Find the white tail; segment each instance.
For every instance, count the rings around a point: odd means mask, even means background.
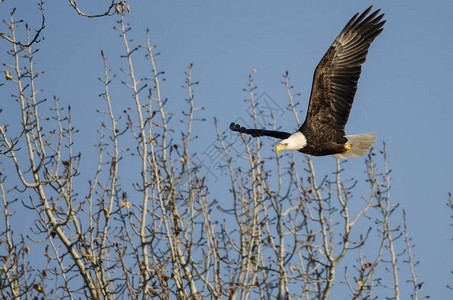
[[[350,135],[346,136],[347,140],[348,140],[347,144],[351,145],[353,147],[351,149],[343,153],[336,154],[332,156],[338,159],[346,159],[352,157],[359,157],[365,155],[370,148],[375,145],[376,141],[376,137],[374,136],[374,132],[370,133],[360,134],[354,135]]]

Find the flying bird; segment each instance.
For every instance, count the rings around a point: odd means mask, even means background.
[[[380,10],[376,10],[370,14],[372,5],[359,16],[359,12],[353,16],[340,33],[323,57],[316,68],[314,74],[309,104],[305,121],[296,132],[292,134],[287,132],[259,129],[248,129],[234,123],[230,123],[230,129],[237,132],[252,135],[253,137],[266,136],[282,139],[276,148],[276,152],[294,150],[311,155],[319,156],[330,155],[341,159],[363,156],[375,143],[375,136],[371,133],[352,135],[345,135],[345,126],[347,122],[357,88],[357,83],[361,73],[361,66],[365,62],[369,47],[374,40],[382,31],[385,20],[381,20],[385,14],[379,14]]]

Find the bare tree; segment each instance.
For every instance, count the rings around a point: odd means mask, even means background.
[[[99,141],[96,146],[97,165],[93,170],[81,168],[83,154],[77,151],[79,140],[70,107],[60,107],[58,99],[46,101],[36,79],[42,72],[35,70],[34,53],[29,27],[25,28],[28,38],[26,43],[16,43],[16,29],[12,15],[9,35],[12,39],[9,63],[6,63],[8,84],[15,85],[17,92],[12,98],[20,108],[19,122],[14,126],[5,123],[0,126],[0,155],[2,159],[0,189],[3,217],[0,244],[1,265],[0,286],[3,299],[17,299],[29,297],[110,299],[121,298],[145,299],[196,298],[328,299],[333,291],[354,299],[373,299],[384,296],[400,299],[402,287],[412,291],[413,299],[419,299],[420,284],[415,273],[415,262],[405,220],[401,222],[398,204],[391,202],[390,191],[391,179],[385,147],[379,152],[370,152],[364,163],[365,177],[349,178],[346,161],[337,160],[333,172],[325,174],[317,169],[311,157],[296,153],[280,157],[263,155],[261,139],[240,136],[234,141],[215,123],[218,141],[215,149],[220,156],[227,188],[215,195],[207,189],[212,182],[205,176],[194,149],[197,138],[193,123],[203,121],[194,100],[193,64],[189,64],[184,85],[186,95],[182,112],[169,111],[167,99],[162,95],[161,84],[165,79],[157,64],[156,46],[152,45],[148,31],[144,45],[133,45],[127,34],[131,29],[122,15],[116,28],[120,33],[125,55],[123,67],[117,75],[109,69],[107,55],[101,52],[105,70],[101,78],[104,109],[100,110]],[[253,122],[257,127],[262,110],[256,99],[256,89],[251,75],[246,91]],[[32,229],[19,235],[14,233],[14,221],[24,209],[35,218],[33,222],[24,220]],[[122,85],[132,96],[127,107],[117,107],[111,85]],[[297,105],[287,72],[282,80],[289,98],[288,109],[299,123]],[[400,260],[406,257],[411,275],[407,282],[400,279]],[[141,75],[134,67],[137,60],[146,61],[149,72]],[[47,259],[39,268],[33,258],[41,255]],[[123,110],[119,116],[113,112]]]
[[[80,9],[78,4],[76,0],[68,0],[71,7],[75,10],[78,15],[89,18],[96,18],[115,15],[116,14],[121,15],[119,14],[130,13],[130,7],[127,3],[127,1],[118,1],[112,0],[104,12],[99,13],[95,14],[89,14],[84,12]],[[41,34],[45,27],[44,1],[40,0],[37,4],[39,10],[40,10],[42,19],[41,24],[39,28],[35,30],[34,37],[28,38],[27,43],[20,42],[15,36],[10,36],[0,31],[0,37],[9,42],[24,47],[28,47],[35,43],[39,43]],[[23,21],[21,20],[13,22],[12,19],[16,9],[11,10],[11,23],[4,22],[8,25],[10,32],[15,32],[11,30],[11,26],[16,26]],[[0,0],[0,3],[7,1],[5,0]],[[28,28],[28,23],[26,23],[26,27]]]
[[[42,0],[38,4],[38,9],[40,10],[42,18],[41,26],[36,30],[34,35],[31,39],[29,36],[25,44],[17,40],[16,36],[14,35],[15,31],[14,29],[18,24],[24,22],[21,20],[17,21],[13,21],[13,17],[16,9],[13,9],[10,14],[10,21],[9,23],[5,21],[4,22],[9,28],[9,30],[13,36],[9,36],[1,31],[0,33],[0,37],[9,42],[22,47],[30,47],[33,43],[37,43],[40,41],[39,38],[42,31],[45,27],[45,21],[44,4]],[[27,32],[29,33],[28,28],[28,23],[26,23]],[[4,1],[0,1],[0,3],[2,2]]]

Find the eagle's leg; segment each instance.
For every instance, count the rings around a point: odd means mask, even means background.
[[[352,149],[352,145],[350,144],[345,144],[344,147],[345,151],[344,151],[339,154],[345,154],[348,150]]]

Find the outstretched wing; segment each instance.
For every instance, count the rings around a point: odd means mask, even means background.
[[[246,129],[245,127],[241,127],[240,125],[235,123],[231,123],[230,126],[230,130],[251,135],[254,137],[264,136],[268,136],[280,139],[285,139],[292,135],[290,133],[279,131],[275,131],[260,129]]]
[[[309,106],[306,119],[300,130],[305,126],[307,126],[319,132],[334,130],[344,136],[344,129],[347,122],[357,88],[357,83],[360,76],[362,64],[365,62],[370,45],[377,36],[382,32],[385,21],[380,21],[385,14],[378,15],[380,10],[378,10],[367,16],[373,7],[371,6],[359,16],[357,14],[348,22],[319,63],[314,74]]]

